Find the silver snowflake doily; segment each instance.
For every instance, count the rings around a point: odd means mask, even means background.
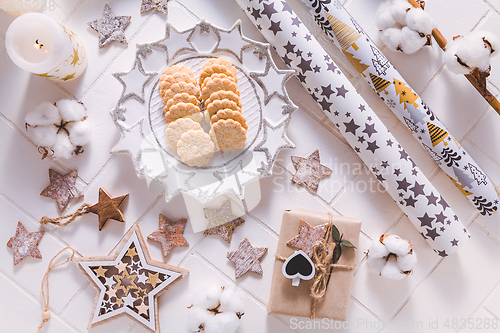
[[[246,185],[271,174],[279,151],[285,148],[295,148],[285,133],[292,114],[296,107],[289,98],[284,83],[293,75],[294,71],[278,69],[271,57],[269,45],[252,40],[242,35],[240,20],[227,30],[203,21],[189,29],[179,32],[170,23],[166,24],[165,37],[157,41],[137,44],[135,60],[130,70],[113,74],[124,88],[111,114],[113,119],[122,137],[111,153],[128,153],[131,157],[138,177],[145,178],[151,190],[164,194],[167,202],[179,193],[188,193],[203,203],[227,192],[243,199]],[[231,153],[216,152],[209,163],[202,167],[190,167],[181,162],[176,152],[167,145],[165,135],[164,105],[158,91],[159,77],[165,68],[174,64],[180,64],[189,67],[198,77],[204,63],[211,57],[223,57],[231,60],[238,72],[238,85],[241,92],[242,112],[248,123],[247,141],[243,148]],[[202,122],[202,126],[208,133],[208,125]]]

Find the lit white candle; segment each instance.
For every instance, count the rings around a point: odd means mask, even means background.
[[[71,80],[77,77],[85,70],[87,63],[87,53],[83,43],[73,32],[67,29],[46,15],[38,13],[26,13],[15,19],[9,27],[7,31],[5,40],[7,52],[10,58],[16,65],[25,70],[40,76],[48,78],[55,81],[66,81]]]

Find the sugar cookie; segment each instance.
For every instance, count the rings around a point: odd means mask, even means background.
[[[235,93],[231,91],[227,91],[221,90],[222,91],[217,91],[211,94],[209,98],[204,102],[206,106],[213,102],[213,101],[218,100],[228,99],[236,103],[239,108],[243,107],[242,106],[239,96]]]
[[[220,110],[225,109],[230,109],[234,111],[241,112],[241,110],[237,105],[236,103],[227,99],[222,99],[224,100],[216,100],[209,104],[205,106],[205,111],[208,112],[210,118],[214,115]]]
[[[246,119],[240,112],[229,109],[220,109],[216,114],[212,115],[211,119],[211,123],[213,124],[222,119],[232,119],[240,123],[242,127],[246,130],[248,129],[247,122],[246,124]]]
[[[192,120],[188,118],[181,118],[174,121],[169,124],[166,130],[166,140],[169,145],[173,150],[177,149],[177,144],[181,137],[184,133],[190,130],[194,130],[203,131],[199,123]]]
[[[183,162],[190,166],[202,166],[208,163],[214,152],[214,144],[207,133],[197,130],[190,130],[182,134],[182,135],[177,144],[177,152]]]
[[[201,94],[203,100],[207,100],[214,92],[223,90],[227,91],[231,91],[239,96],[240,94],[238,89],[238,85],[233,81],[227,78],[207,78],[204,83],[204,87]]]
[[[191,103],[186,103],[180,102],[170,107],[169,111],[165,113],[165,122],[168,124],[173,121],[177,119],[199,113],[200,117],[202,117],[200,108],[197,106]]]
[[[242,148],[246,140],[246,130],[242,127],[240,123],[231,119],[226,120],[222,119],[213,124],[213,127],[219,148],[224,151],[228,149],[235,148]]]
[[[169,100],[175,96],[175,94],[182,93],[187,93],[194,96],[199,99],[200,97],[200,90],[198,86],[196,84],[184,82],[179,82],[171,85],[170,89],[163,91],[163,95],[161,90],[160,94],[165,104],[167,104]]]
[[[186,93],[179,93],[174,95],[171,99],[169,99],[164,108],[165,112],[168,112],[169,110],[172,106],[181,102],[186,103],[190,103],[195,105],[198,106],[200,105],[200,101],[193,95]]]

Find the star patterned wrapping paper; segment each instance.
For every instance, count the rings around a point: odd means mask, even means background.
[[[482,215],[490,215],[498,210],[499,198],[493,183],[432,111],[415,92],[356,22],[337,0],[333,0],[326,2],[315,0],[300,0],[310,8],[311,15],[329,38],[341,49],[343,53],[392,111],[408,128],[416,139],[465,196],[469,199]]]
[[[269,1],[235,0],[289,67],[297,69],[297,77],[313,98],[321,106],[325,113],[344,136],[355,151],[437,254],[444,257],[454,252],[470,238],[469,233],[449,205],[420,170],[402,147],[335,64],[285,1]]]

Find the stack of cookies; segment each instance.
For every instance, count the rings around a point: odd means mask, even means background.
[[[173,65],[165,70],[159,81],[159,92],[165,104],[164,111],[165,121],[168,126],[166,133],[167,142],[171,148],[176,150],[183,162],[190,166],[202,166],[208,163],[214,152],[214,144],[208,134],[204,132],[199,123],[202,119],[200,104],[200,90],[196,79],[193,72],[185,66]]]
[[[165,105],[165,120],[167,124],[180,118],[188,117],[197,121],[201,121],[202,117],[200,107],[200,90],[193,72],[185,66],[173,65],[165,70],[159,80],[159,91]]]
[[[215,58],[208,61],[204,64],[198,83],[191,69],[184,66],[174,65],[166,69],[159,79],[159,93],[165,104],[164,111],[165,121],[168,126],[166,130],[166,139],[169,146],[177,152],[183,162],[190,166],[202,166],[208,163],[213,155],[216,146],[223,151],[227,151],[242,148],[246,140],[246,132],[248,128],[245,117],[241,113],[240,93],[237,83],[237,71],[230,61],[223,58]],[[205,133],[200,124],[203,118],[200,107],[200,99],[203,99],[207,123],[211,125],[210,134]]]
[[[213,58],[205,63],[201,72],[199,82],[201,89],[201,97],[204,101],[206,122],[212,125],[211,132],[216,140],[218,147],[223,151],[242,148],[246,140],[246,131],[248,128],[245,117],[241,114],[241,108],[240,93],[237,83],[237,73],[236,69],[229,60],[222,58]]]

